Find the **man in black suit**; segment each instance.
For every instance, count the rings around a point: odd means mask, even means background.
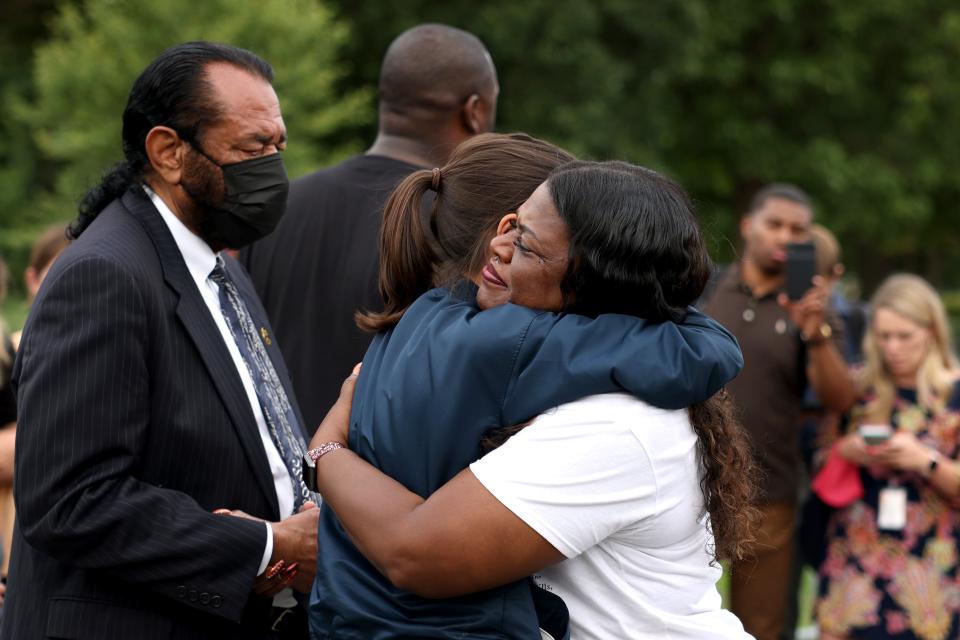
[[[20,408],[15,483],[18,510],[2,636],[6,638],[266,638],[271,620],[270,598],[288,584],[307,592],[313,579],[318,508],[310,508],[294,458],[303,448],[302,424],[271,328],[243,269],[219,251],[243,245],[269,231],[283,213],[288,185],[279,152],[285,145],[285,131],[269,65],[248,50],[197,41],[168,49],[149,65],[133,85],[123,117],[124,161],[84,198],[70,234],[76,239],[52,268],[30,313],[14,374]],[[264,570],[281,559],[300,566],[288,572]],[[219,507],[243,511],[253,519],[214,514]]]
[[[337,398],[343,380],[362,357],[372,337],[358,329],[353,319],[357,310],[378,310],[382,306],[378,288],[378,233],[382,208],[395,185],[417,168],[443,167],[454,148],[467,138],[493,129],[499,88],[492,60],[484,45],[474,35],[442,24],[422,24],[403,33],[389,46],[382,65],[379,86],[379,134],[368,152],[292,182],[287,213],[275,232],[240,254],[276,331],[308,428],[316,427]]]

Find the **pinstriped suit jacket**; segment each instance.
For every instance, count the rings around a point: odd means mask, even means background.
[[[3,638],[25,640],[36,638],[262,638],[269,602],[249,594],[267,540],[264,524],[210,513],[218,507],[234,508],[271,521],[279,518],[276,493],[253,414],[232,360],[163,220],[139,186],[108,206],[55,263],[31,311],[14,374],[20,400],[15,489],[18,515],[3,623]],[[257,323],[271,329],[244,270],[229,258],[226,265]],[[294,395],[276,343],[264,340],[290,397]]]

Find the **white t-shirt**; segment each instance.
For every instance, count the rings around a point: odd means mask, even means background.
[[[573,640],[624,638],[692,639],[750,638],[735,615],[721,608],[721,598],[715,586],[722,569],[710,564],[713,539],[703,508],[696,440],[686,410],[665,412],[626,394],[596,395],[552,409],[500,447],[469,467],[489,492],[569,559],[542,571],[535,578],[542,587],[562,597],[570,610]]]

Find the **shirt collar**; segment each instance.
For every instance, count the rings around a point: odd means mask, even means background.
[[[214,253],[207,243],[185,226],[183,222],[176,216],[159,195],[144,184],[144,189],[159,212],[169,229],[191,275],[199,286],[206,281],[211,272],[217,264],[218,254]]]
[[[718,287],[728,290],[738,291],[743,294],[750,297],[755,297],[752,290],[742,278],[742,264],[738,261],[730,265],[726,272],[724,280]],[[765,300],[769,298],[775,298],[784,290],[780,287],[772,290],[757,300]]]

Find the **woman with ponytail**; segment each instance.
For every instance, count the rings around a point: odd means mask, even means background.
[[[445,167],[416,171],[399,184],[386,203],[380,234],[380,291],[384,304],[382,313],[357,314],[361,328],[376,331],[392,328],[415,299],[435,285],[450,285],[466,274],[479,274],[489,258],[489,241],[495,234],[502,215],[517,209],[553,168],[575,159],[557,146],[521,133],[491,134],[476,135],[457,147]],[[426,217],[422,204],[432,191],[434,196]]]
[[[710,626],[722,637],[743,637],[738,621],[720,610],[715,559],[740,554],[750,538],[752,464],[741,433],[720,399],[695,408],[692,426],[686,408],[706,400],[735,375],[742,363],[736,344],[723,329],[688,306],[702,291],[710,268],[688,201],[677,186],[651,172],[634,167],[557,162],[563,152],[526,136],[488,136],[466,143],[445,167],[415,173],[402,183],[386,206],[381,241],[381,284],[386,304],[384,314],[363,316],[366,326],[381,330],[366,353],[351,416],[352,379],[314,438],[309,456],[326,503],[321,519],[317,578],[311,598],[311,631],[314,638],[538,638],[545,628],[557,639],[569,631],[563,601],[523,578],[561,559],[569,550],[525,523],[474,478],[472,488],[461,494],[466,466],[482,455],[481,439],[504,441],[506,428],[519,433],[496,452],[511,451],[551,413],[570,407],[582,421],[585,401],[599,415],[622,406],[660,438],[658,457],[670,467],[662,478],[650,474],[635,446],[621,448],[640,468],[618,459],[611,470],[631,475],[631,501],[663,482],[665,539],[678,536],[685,546],[654,562],[667,579],[682,582],[670,604],[691,615],[658,609],[653,601],[637,605],[634,590],[624,601],[644,608],[640,622],[665,619],[658,629],[691,638]],[[593,174],[556,193],[570,199],[563,217],[536,216],[553,211],[541,182],[549,176],[566,185],[565,166],[614,171],[613,199],[576,203],[574,190],[595,197],[602,182]],[[581,445],[595,428],[598,441],[624,445],[623,421],[581,424]],[[642,550],[649,521],[632,522],[634,554]],[[420,198],[431,190],[437,192],[428,216],[421,211]],[[429,285],[457,279],[466,280],[423,293]],[[609,309],[589,291],[601,286]],[[534,472],[542,460],[524,449]],[[601,454],[590,459],[599,465],[609,464]],[[580,613],[587,628],[595,615]],[[544,412],[528,429],[517,429]],[[443,497],[459,495],[456,507]],[[595,522],[589,509],[583,522]]]

